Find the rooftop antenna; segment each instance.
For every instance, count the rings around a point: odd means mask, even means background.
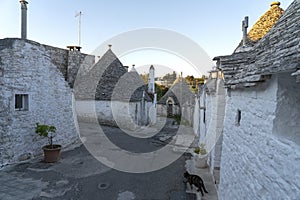
[[[243,21],[242,22],[243,39],[243,46],[245,47],[247,44],[247,30],[248,26],[249,18],[247,15]]]
[[[79,46],[80,48],[81,42],[81,16],[83,15],[81,11],[75,14],[75,18],[78,17],[79,19],[78,24],[79,22],[79,28],[78,31],[79,29],[78,34]]]

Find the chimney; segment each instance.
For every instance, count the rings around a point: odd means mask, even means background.
[[[21,6],[21,39],[27,39],[27,6],[28,2],[25,0],[20,0]]]
[[[242,23],[243,38],[243,46],[245,47],[247,44],[248,37],[247,34],[247,30],[249,21],[249,17],[247,16],[246,16]]]

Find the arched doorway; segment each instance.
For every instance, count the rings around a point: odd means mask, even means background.
[[[167,105],[167,116],[169,117],[170,116],[174,116],[174,111],[173,113],[174,107],[174,100],[170,97],[169,97],[166,103]]]

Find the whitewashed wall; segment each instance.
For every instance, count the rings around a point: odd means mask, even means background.
[[[152,103],[150,103],[146,104],[150,107],[148,108],[149,110],[149,124],[152,125],[156,124],[157,118],[157,94],[154,94],[154,98]]]
[[[296,81],[294,77],[291,77],[290,73],[285,73],[278,77],[278,84],[277,100],[278,98],[276,113],[276,117],[274,123],[273,133],[280,138],[285,138],[295,142],[295,143],[300,144],[300,84],[295,84]]]
[[[200,122],[199,127],[200,125],[199,132],[200,136],[199,139],[199,143],[204,143],[204,140],[206,136],[206,100],[207,102],[206,97],[206,92],[202,90],[202,92],[200,96],[200,103],[199,101],[200,107]],[[205,118],[204,116],[205,114]]]
[[[157,115],[163,116],[167,116],[167,110],[166,105],[158,104],[157,105]]]
[[[161,104],[157,104],[157,114],[161,116],[167,116],[167,105]],[[178,115],[182,112],[180,112],[180,107],[178,105],[174,105],[172,106],[173,112],[174,115]]]
[[[224,123],[225,109],[226,98],[224,85],[224,81],[221,79],[209,79],[205,85],[200,89],[199,106],[195,106],[195,111],[200,113],[199,124],[200,135],[199,140],[199,144],[204,143],[206,149],[208,153],[208,162],[210,169],[211,173],[214,174],[214,169],[220,167],[222,147],[222,135]]]
[[[182,115],[181,114],[182,120],[183,120],[189,124],[191,126],[193,126],[193,120],[194,108],[194,104],[189,103],[191,102],[187,102],[182,106],[181,110],[182,109],[181,111]]]
[[[76,129],[72,108],[72,93],[70,87],[57,67],[50,61],[50,57],[47,53],[42,45],[34,42],[30,43],[17,39],[12,42],[7,43],[7,49],[4,45],[0,50],[1,66],[4,75],[0,77],[0,85],[1,83],[0,94],[1,103],[0,110],[0,167],[4,165],[31,158],[42,153],[41,147],[47,144],[48,140],[37,136],[34,131],[35,124],[36,122],[57,126],[57,135],[54,139],[54,142],[65,146],[72,143],[78,139]],[[16,111],[14,106],[14,100],[15,94],[29,94],[29,111]],[[61,56],[57,54],[58,59]]]
[[[282,85],[281,77],[279,77],[279,87],[277,78],[274,74],[272,79],[257,87],[240,90],[233,90],[228,92],[226,107],[225,124],[223,137],[221,171],[221,178],[219,188],[219,199],[226,199],[299,199],[300,193],[300,150],[299,143],[283,137],[278,137],[276,125],[277,118],[283,116],[293,108],[292,116],[299,115],[299,106],[295,106],[299,100],[299,92],[295,93],[299,87],[294,80]],[[237,109],[241,109],[241,118],[240,125],[236,124]],[[299,118],[288,118],[296,124],[299,124]],[[291,130],[287,129],[280,135],[283,135]],[[286,97],[281,96],[283,89]],[[283,104],[286,109],[280,109]],[[294,89],[291,89],[291,84]]]
[[[200,101],[199,97],[195,97],[195,104],[193,116],[193,130],[195,135],[199,137],[200,135],[199,136],[200,132],[200,104],[199,100]]]
[[[215,167],[219,168],[220,166],[221,159],[222,145],[222,136],[224,125],[225,110],[226,98],[224,83],[225,82],[221,79],[217,79],[216,88],[216,90],[215,94],[211,95],[212,99],[212,103],[213,101],[216,109],[212,109],[210,124],[209,126],[207,136],[209,133],[209,138],[207,143],[207,147],[208,149],[212,148],[213,150],[210,154],[210,167],[212,174]]]
[[[127,103],[129,102],[111,101],[90,101],[76,100],[76,110],[77,116],[79,121],[88,122],[94,122],[95,117],[97,117],[98,121],[102,124],[117,126],[121,128],[130,129],[134,129],[140,125],[147,125],[145,124],[141,124],[142,121],[149,122],[149,110],[152,104],[151,102],[145,102],[145,110],[142,112],[141,106],[142,108],[141,102],[133,102]]]

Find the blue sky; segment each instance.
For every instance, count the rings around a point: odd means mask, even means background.
[[[231,54],[242,38],[241,22],[247,14],[250,19],[249,23],[250,28],[260,16],[270,8],[271,1],[253,0],[249,1],[243,0],[219,1],[221,0],[190,0],[186,1],[180,0],[104,0],[53,0],[49,1],[43,0],[28,0],[28,30],[27,35],[28,39],[41,43],[64,48],[68,45],[78,44],[78,19],[74,17],[76,12],[83,11],[81,31],[82,29],[81,45],[84,53],[90,53],[101,44],[112,37],[125,32],[137,29],[153,27],[175,31],[186,36],[195,42],[204,49],[212,59],[214,56]],[[13,37],[20,37],[20,4],[18,0],[0,0],[0,38]],[[286,9],[293,0],[281,0],[281,8]],[[124,58],[123,64],[129,65],[135,61],[129,59]],[[154,63],[160,63],[157,59]],[[149,63],[139,63],[140,65]]]

